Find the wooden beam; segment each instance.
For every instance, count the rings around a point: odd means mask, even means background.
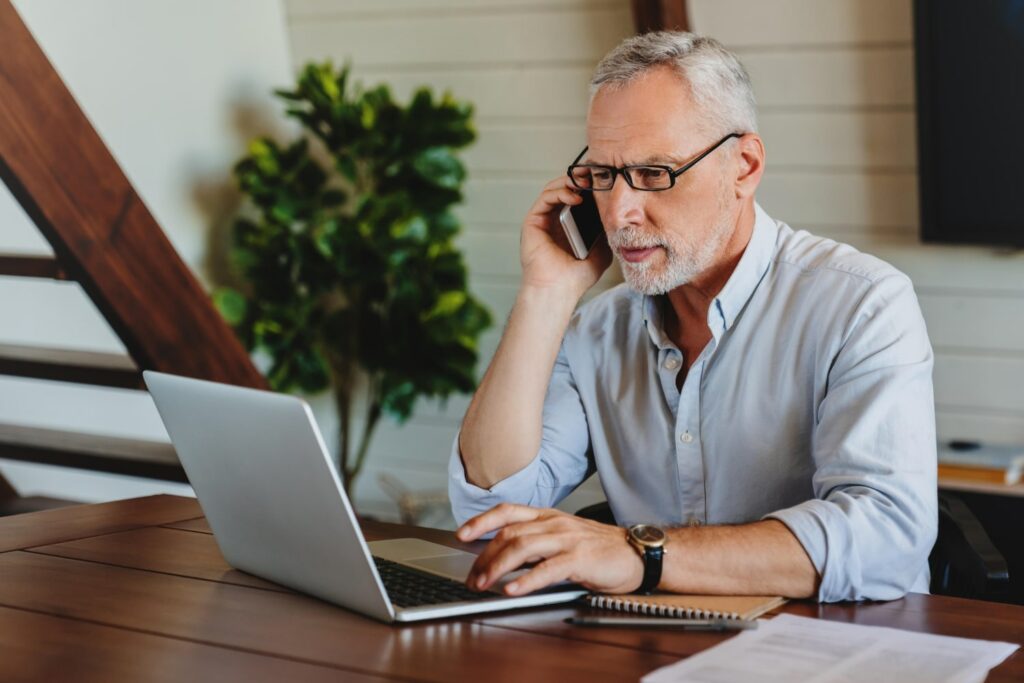
[[[145,388],[140,372],[131,359],[124,355],[83,351],[47,348],[0,343],[0,374],[122,388],[139,389]]]
[[[19,496],[11,499],[0,501],[0,517],[60,508],[80,504],[82,502],[43,496]]]
[[[171,443],[74,432],[58,429],[0,423],[0,458],[11,459],[180,482],[188,482]]]
[[[0,254],[0,276],[34,277],[61,280],[71,279],[53,256],[38,256],[7,254]]]
[[[267,386],[237,338],[211,304],[207,294],[174,249],[8,0],[0,0],[0,166],[0,177],[49,242],[61,264],[74,275],[140,367],[252,387]]]
[[[20,496],[17,491],[4,476],[0,472],[0,506],[9,501],[15,500],[21,497]]]
[[[671,31],[690,31],[690,24],[687,9],[686,0],[631,0],[635,27],[638,34],[654,31],[666,30]]]

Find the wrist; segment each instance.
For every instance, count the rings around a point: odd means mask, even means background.
[[[631,567],[630,578],[626,582],[621,592],[626,593],[635,593],[642,587],[645,571],[645,561],[642,551],[639,551],[626,537],[625,542],[628,554],[631,558]]]
[[[570,278],[564,278],[548,281],[531,278],[524,275],[520,280],[520,291],[529,291],[541,296],[547,295],[580,298],[589,288],[586,284],[577,282]]]
[[[555,313],[561,313],[564,318],[568,320],[585,291],[569,283],[561,283],[546,285],[541,285],[523,282],[517,294],[516,307],[542,307],[546,316]]]
[[[628,543],[639,555],[642,559],[643,569],[643,577],[635,593],[648,594],[654,591],[661,582],[667,535],[664,530],[657,526],[646,524],[636,524],[626,529],[626,538]]]

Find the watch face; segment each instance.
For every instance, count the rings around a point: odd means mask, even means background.
[[[635,540],[643,545],[652,546],[658,546],[664,544],[666,537],[665,532],[660,528],[652,525],[640,524],[630,528],[630,533]]]

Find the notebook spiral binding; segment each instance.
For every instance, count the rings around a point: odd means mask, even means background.
[[[608,596],[592,595],[587,598],[591,608],[616,610],[631,613],[653,616],[694,619],[739,619],[740,615],[735,612],[726,612],[661,605]]]

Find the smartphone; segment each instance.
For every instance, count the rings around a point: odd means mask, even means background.
[[[582,202],[575,205],[565,205],[559,215],[559,219],[574,254],[580,260],[586,259],[591,249],[604,230],[596,204],[593,192],[581,192]]]

